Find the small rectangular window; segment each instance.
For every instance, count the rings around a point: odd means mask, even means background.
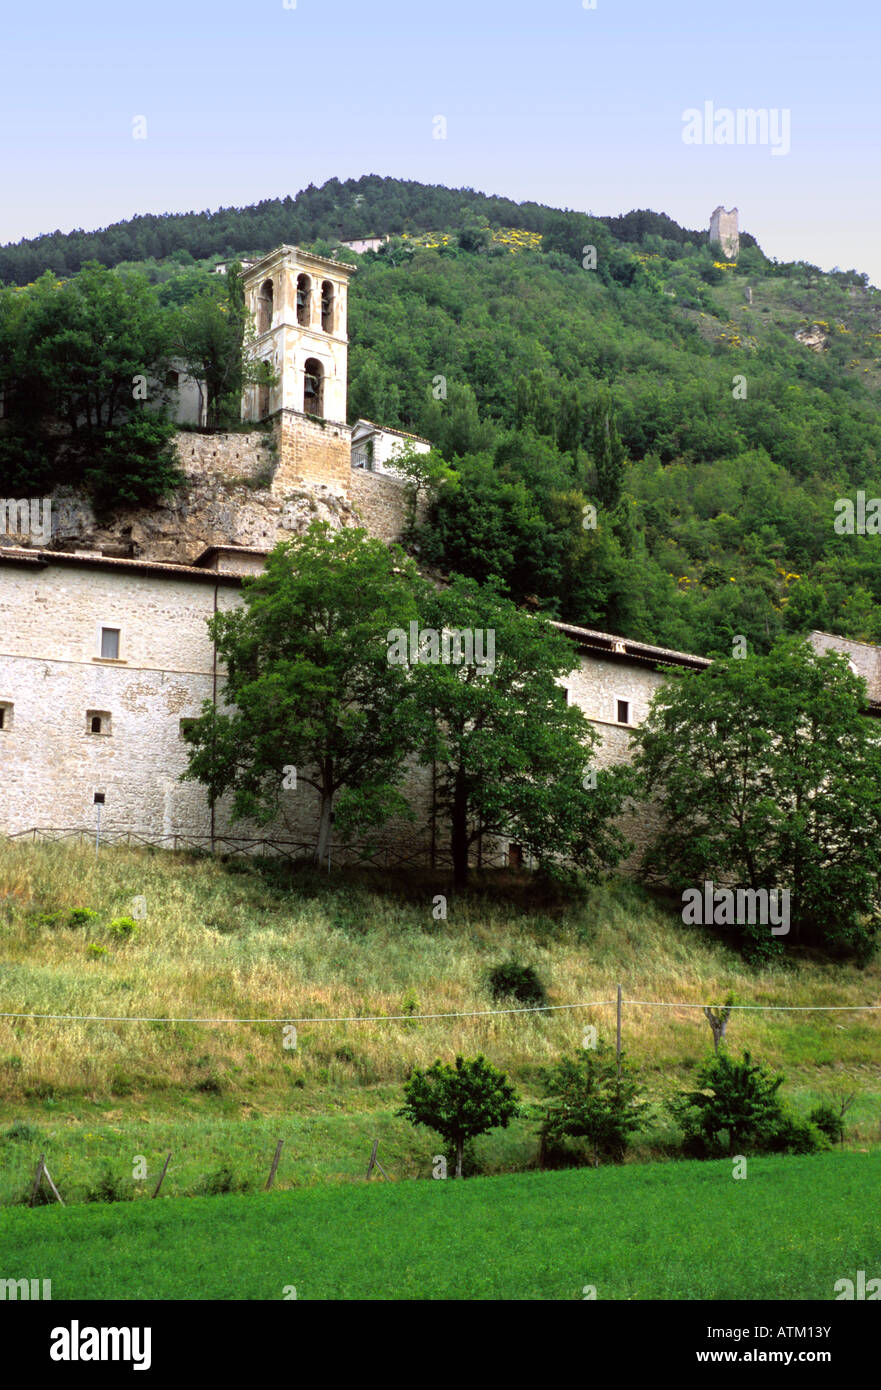
[[[184,739],[191,728],[195,725],[196,721],[195,717],[185,717],[180,720],[179,725],[180,738]]]
[[[86,715],[86,730],[87,734],[109,736],[111,733],[111,715],[105,711],[87,710]]]
[[[630,724],[630,701],[618,699],[617,702],[617,721],[622,724]]]
[[[101,627],[101,658],[115,660],[119,658],[119,648],[120,630],[115,628]]]
[[[11,703],[5,702],[0,702],[0,731],[8,732],[11,727],[13,707]]]

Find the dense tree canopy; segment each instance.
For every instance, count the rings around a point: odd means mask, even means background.
[[[664,829],[646,854],[645,869],[679,890],[699,891],[708,882],[745,890],[763,889],[789,893],[787,940],[815,943],[867,960],[881,919],[881,730],[876,719],[866,714],[866,686],[839,653],[818,654],[808,643],[789,638],[767,655],[732,657],[700,671],[686,672],[655,693],[648,718],[633,734],[644,794],[657,798]]]
[[[324,523],[315,522],[307,533],[269,555],[265,572],[244,586],[244,607],[214,616],[209,626],[228,673],[221,705],[206,702],[201,717],[188,723],[185,735],[191,751],[187,777],[205,784],[213,801],[230,793],[233,818],[249,816],[262,824],[296,815],[308,785],[318,797],[316,861],[326,861],[333,817],[339,831],[362,830],[408,808],[396,785],[402,780],[404,760],[416,741],[416,714],[407,696],[405,671],[387,660],[387,629],[416,617],[419,580],[400,553],[352,528],[334,532]]]

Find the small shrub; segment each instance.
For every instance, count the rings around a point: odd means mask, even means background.
[[[87,954],[93,958],[102,958],[108,955],[108,948],[104,945],[92,942],[87,949]]]
[[[493,997],[497,1001],[504,999],[514,999],[525,1007],[543,1006],[546,1002],[546,992],[543,984],[534,968],[521,963],[514,957],[493,967],[489,975],[489,987]]]
[[[784,944],[780,937],[772,935],[766,925],[755,923],[743,923],[738,926],[739,945],[742,956],[748,964],[760,967],[780,961],[784,955]]]
[[[97,912],[87,908],[75,908],[69,913],[67,921],[67,926],[71,928],[77,928],[83,926],[96,919],[99,915]]]
[[[795,1114],[784,1104],[782,1108],[782,1118],[773,1135],[773,1151],[794,1154],[803,1154],[812,1153],[829,1147],[829,1139],[814,1123]]]
[[[44,1137],[39,1129],[23,1121],[16,1121],[2,1136],[5,1141],[27,1143],[37,1143]]]
[[[193,1190],[194,1195],[205,1195],[210,1196],[241,1192],[247,1192],[251,1187],[251,1183],[246,1179],[238,1178],[228,1165],[223,1165],[212,1173],[207,1175],[196,1184]]]
[[[86,1190],[85,1201],[89,1203],[111,1203],[119,1201],[129,1201],[133,1199],[134,1194],[131,1181],[118,1177],[109,1167],[104,1170],[96,1185]]]
[[[839,1143],[843,1142],[845,1131],[843,1115],[844,1111],[827,1100],[812,1108],[807,1119],[833,1143]]]
[[[223,1089],[223,1084],[220,1078],[215,1074],[211,1074],[197,1081],[194,1088],[197,1092],[208,1094],[221,1094]]]
[[[65,913],[61,911],[39,914],[32,920],[35,925],[54,927],[59,926],[65,918]]]
[[[108,926],[107,930],[111,936],[120,941],[125,941],[131,938],[137,931],[137,924],[134,919],[128,916],[112,919]]]

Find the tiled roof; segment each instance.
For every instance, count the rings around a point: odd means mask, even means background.
[[[553,626],[567,635],[575,638],[581,650],[636,661],[703,669],[712,664],[709,658],[649,644],[563,622],[552,622]]]
[[[175,578],[179,577],[203,581],[239,584],[242,576],[197,566],[140,559],[129,559],[106,556],[98,552],[91,553],[85,552],[76,553],[50,550],[40,550],[0,546],[0,563],[29,564],[35,568],[44,568],[50,564],[82,565],[92,568],[117,570]]]

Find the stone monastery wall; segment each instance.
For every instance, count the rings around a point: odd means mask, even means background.
[[[199,714],[202,701],[222,695],[224,672],[216,669],[206,623],[214,611],[225,611],[241,603],[240,573],[259,570],[260,556],[216,555],[217,569],[198,568],[6,550],[0,563],[0,621],[4,635],[0,667],[0,705],[4,713],[0,750],[4,795],[1,830],[9,834],[27,830],[91,827],[96,823],[95,795],[104,795],[101,814],[103,831],[130,831],[149,836],[210,836],[213,822],[205,788],[179,779],[188,762],[180,722]],[[662,676],[658,671],[619,663],[584,654],[568,681],[569,697],[593,720],[603,737],[599,766],[627,757],[627,723],[618,718],[620,700],[628,701],[627,721],[638,722]],[[270,828],[229,820],[227,802],[215,807],[213,834],[312,841],[317,821],[316,793],[303,782],[282,794],[280,820]],[[431,770],[412,768],[407,787],[418,820],[384,827],[379,844],[430,843]],[[118,656],[102,657],[102,628],[119,632]],[[446,850],[446,830],[438,825],[438,846]]]

